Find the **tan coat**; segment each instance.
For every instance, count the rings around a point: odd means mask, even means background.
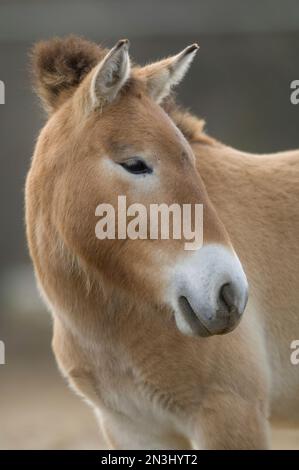
[[[53,42],[44,44],[36,51],[39,91],[52,115],[39,137],[26,185],[26,217],[28,241],[39,285],[54,318],[53,347],[60,369],[72,385],[94,408],[110,446],[120,448],[265,448],[269,445],[267,418],[293,420],[299,419],[299,369],[290,362],[290,343],[299,337],[298,287],[299,267],[298,233],[299,171],[299,151],[291,151],[274,155],[252,155],[239,152],[211,139],[203,133],[201,121],[171,107],[167,111],[188,140],[189,145],[157,103],[169,90],[169,81],[176,62],[167,63],[167,91],[164,90],[165,63],[158,63],[157,69],[135,69],[120,96],[109,103],[107,97],[92,95],[100,104],[100,111],[91,111],[94,104],[87,92],[93,85],[95,58],[102,59],[103,54],[73,38],[73,49]],[[183,254],[181,242],[155,243],[139,241],[122,243],[118,240],[99,242],[94,235],[94,210],[100,198],[115,203],[116,194],[127,194],[133,200],[137,193],[145,205],[154,200],[186,202],[200,200],[206,209],[204,231],[205,243],[215,243],[236,251],[248,277],[250,294],[244,318],[231,334],[201,338],[182,334],[175,323],[172,310],[165,300],[166,282],[164,267],[174,267]],[[129,183],[107,166],[106,155],[113,156],[114,163],[126,150],[126,143],[135,150],[139,148],[151,161],[164,185],[149,182],[146,188],[132,190]],[[43,57],[57,57],[57,44],[63,58],[71,50],[80,50],[89,65],[80,84],[70,80],[64,87],[47,74]]]

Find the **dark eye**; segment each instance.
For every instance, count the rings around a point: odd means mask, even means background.
[[[141,158],[136,157],[120,163],[121,166],[127,171],[133,174],[149,174],[153,172],[152,168],[147,165]]]

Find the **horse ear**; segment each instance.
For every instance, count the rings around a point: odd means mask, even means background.
[[[129,46],[129,42],[126,38],[117,42],[117,44],[113,47],[99,64],[95,67],[90,84],[90,95],[92,108],[100,107],[104,104],[112,101],[130,76],[130,60],[128,52]]]
[[[154,63],[144,67],[139,70],[139,76],[145,80],[148,92],[156,102],[160,103],[170,93],[171,89],[181,81],[185,75],[199,47],[197,44],[192,44],[176,55]]]

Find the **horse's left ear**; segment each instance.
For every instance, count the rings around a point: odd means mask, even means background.
[[[145,80],[148,92],[156,102],[160,103],[165,97],[169,95],[171,88],[178,84],[183,79],[199,47],[197,44],[192,44],[176,55],[154,63],[139,69],[138,74],[139,77]]]
[[[116,45],[112,48],[100,63],[93,69],[90,85],[90,96],[93,108],[100,107],[104,104],[112,101],[116,96],[129,77],[131,68],[130,64],[130,60],[128,52],[129,46],[129,42],[126,38],[118,41]]]

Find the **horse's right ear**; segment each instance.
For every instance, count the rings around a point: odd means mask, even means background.
[[[131,69],[129,54],[128,55],[129,42],[126,38],[118,41],[116,45],[112,48],[104,58],[97,66],[91,74],[91,78],[89,90],[90,92],[90,104],[92,109],[96,108],[100,108],[104,105],[114,100],[114,99],[129,77]]]

